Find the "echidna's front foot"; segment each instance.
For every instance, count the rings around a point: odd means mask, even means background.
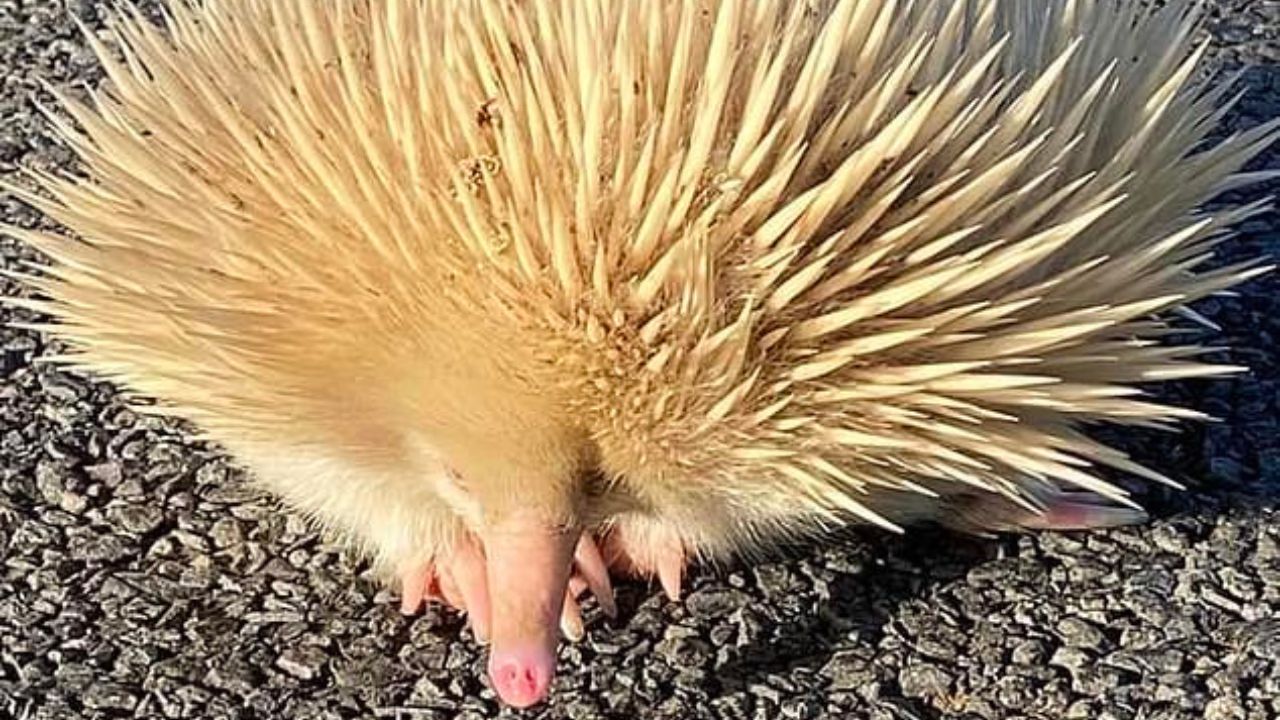
[[[402,588],[401,609],[404,614],[415,614],[427,600],[442,602],[468,615],[468,621],[479,640],[485,642],[489,634],[490,605],[483,550],[474,535],[465,532],[450,551],[429,561],[408,566],[402,570],[400,578]]]
[[[491,605],[487,577],[486,559],[482,544],[473,533],[464,533],[450,551],[430,561],[406,566],[400,574],[402,588],[401,609],[404,614],[415,614],[426,601],[438,601],[466,614],[473,631],[482,643],[489,638]],[[617,612],[608,569],[595,539],[585,533],[578,542],[574,557],[574,565],[561,616],[561,631],[571,640],[582,639],[584,629],[579,601],[588,589],[596,597],[603,611],[612,618]]]
[[[660,526],[647,524],[643,525],[620,523],[611,528],[605,535],[603,541],[604,555],[608,566],[619,573],[647,579],[657,578],[665,593],[673,601],[679,601],[687,556],[684,543],[676,533]]]

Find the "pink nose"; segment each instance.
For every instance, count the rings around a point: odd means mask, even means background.
[[[534,647],[494,650],[489,662],[489,674],[496,691],[504,703],[517,708],[526,708],[542,701],[547,697],[554,671],[555,659],[545,649]]]

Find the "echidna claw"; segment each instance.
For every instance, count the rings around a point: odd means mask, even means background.
[[[566,594],[560,621],[561,632],[565,638],[572,642],[579,642],[585,635],[585,628],[578,602],[571,594]]]
[[[428,594],[428,587],[433,584],[434,568],[431,563],[423,563],[405,567],[400,572],[401,593],[401,612],[406,615],[415,614],[421,607]]]
[[[603,612],[610,618],[616,617],[617,609],[608,569],[595,538],[588,533],[584,533],[579,541],[575,554],[575,578],[579,578],[596,598]],[[575,582],[571,579],[569,598],[571,600],[577,597],[578,593],[573,592]]]
[[[659,581],[666,595],[673,602],[680,601],[685,560],[682,550],[676,549],[666,551],[658,558],[657,571]]]

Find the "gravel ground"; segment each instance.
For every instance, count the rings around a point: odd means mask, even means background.
[[[528,714],[544,718],[1110,718],[1258,720],[1280,717],[1280,414],[1280,277],[1273,275],[1246,287],[1239,297],[1205,302],[1197,309],[1223,326],[1232,361],[1253,366],[1255,374],[1230,382],[1181,384],[1163,393],[1221,416],[1224,422],[1174,435],[1108,433],[1139,458],[1193,486],[1188,493],[1152,491],[1142,497],[1155,516],[1146,526],[1107,532],[980,541],[925,530],[902,540],[866,532],[835,549],[801,553],[785,562],[695,576],[685,601],[673,605],[640,584],[621,588],[622,619],[609,623],[592,610],[589,639],[566,650],[555,704]],[[137,418],[121,406],[111,388],[31,365],[32,357],[51,348],[39,335],[5,329],[0,341],[0,717],[33,718],[482,718],[499,714],[482,678],[483,658],[456,617],[435,613],[404,620],[354,559],[327,546],[240,482],[244,479],[213,449],[183,440],[179,427]],[[58,85],[98,80],[99,70],[75,33],[70,14],[97,23],[98,3],[87,0],[0,0],[0,167],[66,165],[69,155],[50,141],[27,98],[40,78]],[[1249,94],[1229,123],[1243,128],[1280,115],[1280,1],[1223,0],[1213,21],[1217,63],[1245,68]],[[1225,254],[1236,257],[1280,250],[1280,220],[1273,215],[1247,223]],[[29,210],[5,198],[0,212],[23,223],[40,222]],[[10,240],[0,240],[2,263],[10,268],[25,254]],[[1280,169],[1280,151],[1274,150],[1255,165]]]

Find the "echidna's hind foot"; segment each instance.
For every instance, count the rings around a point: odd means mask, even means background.
[[[1063,493],[1050,500],[1044,512],[1040,514],[1025,512],[1019,526],[1032,530],[1055,530],[1059,531],[1096,529],[1118,527],[1143,523],[1148,515],[1138,507],[1116,505],[1094,493]]]
[[[1092,492],[1074,492],[1060,491],[1040,498],[1044,510],[1037,513],[996,496],[969,497],[957,504],[955,513],[944,518],[944,523],[957,530],[968,532],[1065,531],[1086,530],[1119,527],[1143,523],[1148,515],[1138,507],[1118,504]]]
[[[647,523],[643,526],[627,523],[619,523],[611,528],[604,537],[604,556],[609,567],[619,573],[647,579],[657,578],[667,597],[673,601],[678,601],[680,597],[684,572],[688,560],[684,543],[675,532],[657,525]]]

